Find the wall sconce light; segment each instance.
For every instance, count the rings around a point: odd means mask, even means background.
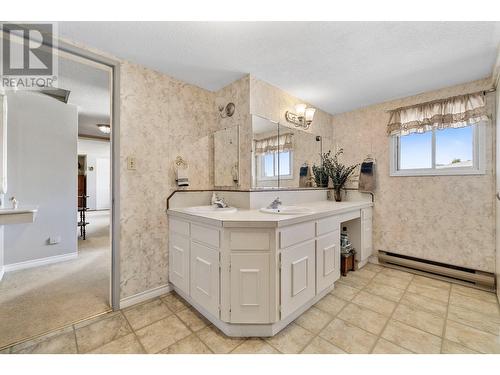
[[[308,108],[306,104],[297,104],[295,107],[295,113],[288,111],[284,114],[287,121],[293,124],[298,127],[305,129],[309,128],[313,120],[316,109],[311,107]]]
[[[111,131],[110,126],[109,124],[97,124],[98,129],[103,133],[106,134],[110,134]]]
[[[220,116],[221,118],[232,117],[235,111],[235,104],[231,102],[226,105],[227,106],[219,105],[218,109],[220,114]]]

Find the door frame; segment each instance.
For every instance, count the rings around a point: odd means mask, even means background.
[[[118,59],[100,54],[65,40],[63,40],[56,36],[57,41],[56,45],[43,39],[41,48],[47,48],[56,53],[61,53],[70,55],[111,68],[111,122],[112,128],[110,140],[111,144],[111,224],[110,232],[111,240],[111,270],[109,302],[113,311],[120,310],[120,202],[119,198],[120,188],[120,166],[119,162],[120,140],[120,67],[121,63]],[[4,38],[3,29],[0,33],[0,38]]]
[[[495,243],[495,263],[496,289],[497,299],[500,303],[500,93],[498,90],[500,83],[500,55],[499,53],[496,64],[496,69],[494,69],[494,79],[495,95],[493,100],[494,104],[494,108],[492,117],[493,127],[493,131],[495,135],[495,144],[494,151],[495,155],[494,162],[495,190],[495,230],[496,234]]]
[[[120,144],[120,61],[116,59],[101,55],[62,40],[58,40],[58,46],[46,45],[51,48],[55,48],[59,51],[98,63],[106,66],[111,69],[111,119],[110,123],[112,128],[110,140],[111,152],[111,230],[111,267],[110,290],[110,305],[114,311],[120,310],[120,202],[119,198],[120,188],[120,160],[119,156]]]

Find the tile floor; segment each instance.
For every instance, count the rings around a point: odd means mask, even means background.
[[[498,302],[494,294],[375,265],[369,264],[361,270],[350,273],[339,281],[333,291],[273,338],[229,338],[211,325],[175,294],[171,293],[145,303],[71,326],[37,339],[9,348],[2,352],[15,353],[236,353],[378,353],[500,353],[500,314]]]

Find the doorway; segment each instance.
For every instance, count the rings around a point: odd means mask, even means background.
[[[11,142],[17,142],[11,149],[16,151],[8,158],[10,172],[8,196],[15,194],[20,204],[37,205],[38,213],[35,222],[4,229],[4,274],[0,284],[0,348],[46,333],[77,321],[107,312],[118,305],[117,271],[113,264],[112,229],[112,180],[113,166],[112,149],[113,67],[71,53],[59,51],[59,86],[70,93],[66,103],[41,93],[14,93],[7,97]],[[104,144],[108,151],[92,159],[93,166],[88,153],[81,153],[79,144],[83,141]],[[81,238],[80,209],[84,209],[85,237]],[[92,171],[94,180],[92,198],[89,194],[88,175]],[[29,138],[29,125],[38,125],[38,130]],[[105,133],[99,130],[97,124],[107,124],[110,131]],[[23,175],[19,171],[27,170],[30,165],[31,174]],[[30,186],[30,191],[22,191],[21,186]],[[64,201],[50,201],[64,196]],[[16,138],[16,131],[25,136]],[[21,247],[24,252],[15,251]],[[58,223],[51,223],[58,218]]]

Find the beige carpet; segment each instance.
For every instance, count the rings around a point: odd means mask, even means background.
[[[0,283],[0,347],[40,334],[105,311],[109,310],[109,297],[111,252],[109,234],[109,211],[98,211],[88,213],[87,239],[79,241],[79,255],[77,259],[50,265],[24,270],[8,272]]]

